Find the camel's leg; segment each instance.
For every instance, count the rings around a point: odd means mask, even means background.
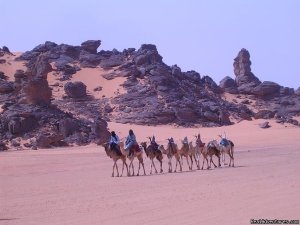
[[[193,167],[193,155],[190,155],[191,165],[191,171]],[[195,162],[196,162],[196,161],[195,160]]]
[[[172,173],[172,164],[170,156],[169,159],[169,163],[168,161],[169,168],[168,172],[171,173]]]
[[[132,157],[129,167],[129,174],[130,172],[130,168],[132,168],[132,174],[130,175],[134,176],[134,170],[133,159]]]
[[[204,164],[206,158],[203,156],[202,165],[201,170],[203,170]]]
[[[122,158],[122,171],[120,176],[122,177],[123,176],[124,164],[124,160]]]
[[[189,169],[190,170],[191,170],[191,166],[190,166],[188,158],[189,156],[187,154],[186,158]]]
[[[211,157],[211,161],[216,169],[216,167],[217,167],[212,158],[212,155]]]
[[[117,176],[118,177],[119,177],[119,173],[118,168],[117,161],[114,163],[116,164]]]
[[[177,159],[177,160],[179,164],[180,168],[180,172],[182,172],[182,166],[180,158]]]
[[[151,159],[150,174],[152,174],[152,168],[153,160]]]
[[[230,158],[229,168],[231,165],[231,161],[232,163],[232,167],[234,167],[234,161],[233,152],[228,152],[228,154]]]
[[[138,158],[139,164],[137,176],[139,176],[140,167],[141,163],[139,159]]]
[[[198,171],[200,168],[198,156],[198,154],[194,154],[194,156],[193,154],[194,160],[196,164]]]
[[[143,168],[144,174],[145,175],[146,175],[145,168],[144,169],[144,164],[142,156],[141,157],[141,163]]]
[[[116,161],[114,161],[113,168],[112,177],[114,177],[114,170],[116,163]]]
[[[157,173],[157,168],[156,170],[155,164],[153,160],[155,158],[152,158],[152,163],[155,170],[156,175]],[[151,171],[152,171],[152,170],[151,169]]]
[[[125,164],[127,171],[127,176],[130,176],[127,163],[126,162],[126,158],[125,158],[123,163]],[[123,172],[122,171],[122,173],[123,173]]]
[[[233,162],[232,167],[234,167],[234,148],[235,147],[231,146],[231,154],[232,160]]]
[[[163,171],[162,166],[162,160],[161,159],[157,160],[160,162],[160,173],[164,172]]]
[[[178,158],[177,159],[175,155],[176,164],[175,167],[175,171],[174,172],[178,171],[177,170]]]
[[[210,169],[210,164],[209,166],[208,158],[206,158],[207,165],[207,169]]]

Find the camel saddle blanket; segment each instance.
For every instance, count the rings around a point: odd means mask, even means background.
[[[228,140],[224,138],[223,138],[220,143],[220,145],[227,146],[230,144]]]

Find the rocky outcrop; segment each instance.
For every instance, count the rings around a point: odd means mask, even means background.
[[[238,92],[237,86],[235,82],[235,80],[228,76],[225,77],[221,80],[219,85],[222,91],[227,92],[233,94],[237,94]]]
[[[66,118],[66,119],[60,121],[58,125],[59,132],[64,136],[62,137],[67,137],[77,131],[78,131],[79,127],[78,122],[77,124],[76,120],[70,118]]]
[[[37,105],[49,105],[51,102],[52,91],[51,90],[49,87],[48,82],[47,80],[41,77],[35,77],[27,82],[22,89],[25,94],[25,96],[27,103]]]
[[[238,89],[240,93],[248,94],[252,94],[252,89],[261,83],[259,79],[251,72],[251,65],[250,56],[249,52],[245,49],[243,48],[238,54],[238,55],[234,60],[234,65],[233,63],[234,69],[234,73],[236,77],[236,82]]]
[[[0,80],[7,80],[8,78],[5,74],[4,72],[0,71]]]
[[[81,98],[86,96],[86,85],[84,83],[80,82],[67,82],[64,87],[65,93],[66,93],[68,97],[73,98]]]
[[[0,79],[0,94],[9,93],[13,92],[14,90],[14,88],[13,83],[2,79]]]
[[[138,65],[150,65],[158,63],[162,63],[162,56],[159,55],[157,49],[155,45],[149,44],[143,44],[139,50],[138,50],[133,59],[137,66]]]
[[[4,142],[2,141],[0,141],[0,151],[4,151],[9,149],[8,148]]]
[[[118,55],[113,55],[106,59],[101,60],[100,65],[101,67],[105,69],[109,69],[109,68],[121,65],[125,62],[124,56],[120,54],[116,54]]]
[[[264,82],[255,87],[251,92],[255,95],[260,96],[267,96],[272,95],[279,94],[280,88],[280,86],[276,83],[268,81],[264,81]]]
[[[81,47],[83,50],[93,54],[96,54],[97,52],[98,47],[101,45],[101,41],[99,40],[89,40],[87,41],[86,41],[82,43],[81,42]]]

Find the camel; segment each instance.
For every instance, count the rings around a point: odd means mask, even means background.
[[[197,166],[198,169],[200,169],[200,161],[201,151],[202,153],[204,146],[205,148],[205,143],[202,142],[201,137],[199,132],[196,136],[195,134],[194,136],[196,139],[195,154]]]
[[[152,174],[152,166],[154,167],[155,171],[156,174],[157,172],[157,170],[155,166],[154,159],[155,157],[160,163],[160,173],[164,172],[163,171],[162,166],[162,161],[163,157],[162,152],[158,149],[154,148],[156,147],[152,145],[154,144],[150,144],[148,147],[146,142],[142,142],[141,145],[143,147],[148,158],[150,158],[151,162],[151,167],[150,174]],[[150,141],[151,143],[151,138]]]
[[[181,158],[184,157],[186,158],[189,169],[190,170],[192,170],[193,160],[192,161],[192,156],[190,150],[190,146],[189,144],[184,142],[183,140],[182,142],[182,146],[180,150],[180,154]],[[190,157],[191,161],[191,166],[190,166],[188,158]]]
[[[203,149],[202,147],[201,153],[203,157],[203,162],[201,170],[202,169],[203,171],[204,164],[206,159],[207,165],[207,169],[210,169],[211,167],[211,163],[213,163],[216,169],[216,167],[217,167],[212,158],[213,154],[214,155],[218,157],[218,164],[219,168],[221,166],[220,161],[220,150],[218,148],[218,144],[216,140],[212,140],[214,141],[210,141],[206,147],[205,145]],[[210,157],[210,163],[208,163],[208,157]]]
[[[225,166],[225,154],[227,153],[229,155],[230,159],[229,168],[231,165],[231,161],[232,163],[232,167],[234,167],[234,155],[233,157],[234,149],[234,145],[232,141],[227,139],[225,134],[224,136],[220,135],[219,136],[221,139],[221,141],[219,145],[218,143],[218,147],[221,152],[222,156],[222,161]]]
[[[143,151],[141,151],[139,145],[137,144],[132,145],[131,149],[128,151],[127,152],[124,148],[124,142],[120,142],[120,147],[122,154],[126,155],[130,161],[129,168],[129,175],[130,173],[130,168],[132,168],[132,174],[130,175],[135,176],[134,169],[133,161],[135,157],[137,158],[139,162],[139,166],[137,176],[139,176],[140,166],[141,165],[142,165],[144,173],[144,175],[146,175],[144,166],[143,157]],[[133,155],[129,155],[130,152],[133,152]]]
[[[182,167],[180,159],[180,150],[179,150],[177,145],[170,139],[168,139],[169,142],[166,150],[163,145],[160,145],[159,148],[163,154],[166,154],[169,160],[168,164],[169,166],[168,172],[171,173],[172,173],[172,160],[173,156],[175,157],[176,161],[175,171],[176,173],[177,167],[178,162],[180,167],[180,172],[182,172]]]
[[[113,167],[112,177],[114,177],[114,172],[116,167],[117,173],[117,177],[119,177],[119,174],[117,162],[120,158],[121,159],[123,163],[122,167],[122,171],[121,176],[123,175],[124,165],[126,166],[127,172],[127,176],[129,176],[128,166],[126,162],[126,155],[122,154],[121,155],[117,154],[117,152],[111,149],[109,143],[105,143],[101,146],[103,146],[107,155],[108,156],[113,159],[114,162]]]
[[[198,155],[197,146],[198,145],[194,146],[193,146],[192,142],[189,142],[190,155],[191,163],[192,161],[191,166],[192,168],[193,164],[193,158],[194,158],[198,171],[200,168],[199,160],[200,158],[200,153],[201,155],[200,150]]]

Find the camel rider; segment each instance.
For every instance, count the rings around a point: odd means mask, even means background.
[[[173,137],[169,138],[168,139],[169,144],[174,143],[174,141]]]
[[[183,139],[183,144],[188,144],[188,139],[185,135],[184,141]]]
[[[220,142],[220,145],[226,146],[225,147],[229,145],[229,141],[225,138],[222,138]]]
[[[153,134],[152,140],[150,137],[151,143],[152,147],[153,145],[154,150],[156,150],[157,152],[159,145],[156,143],[155,138]]]
[[[129,136],[128,134],[125,144],[125,149],[126,151],[130,150],[130,148],[134,145],[132,144],[136,144],[137,143],[136,138],[132,130],[130,128],[129,132]]]
[[[200,135],[199,133],[196,139],[196,145],[201,146],[203,143],[201,139]]]
[[[120,142],[119,138],[113,130],[111,133],[111,137],[109,142],[110,146],[111,149],[116,151],[116,152],[119,156],[121,153],[119,145]]]

